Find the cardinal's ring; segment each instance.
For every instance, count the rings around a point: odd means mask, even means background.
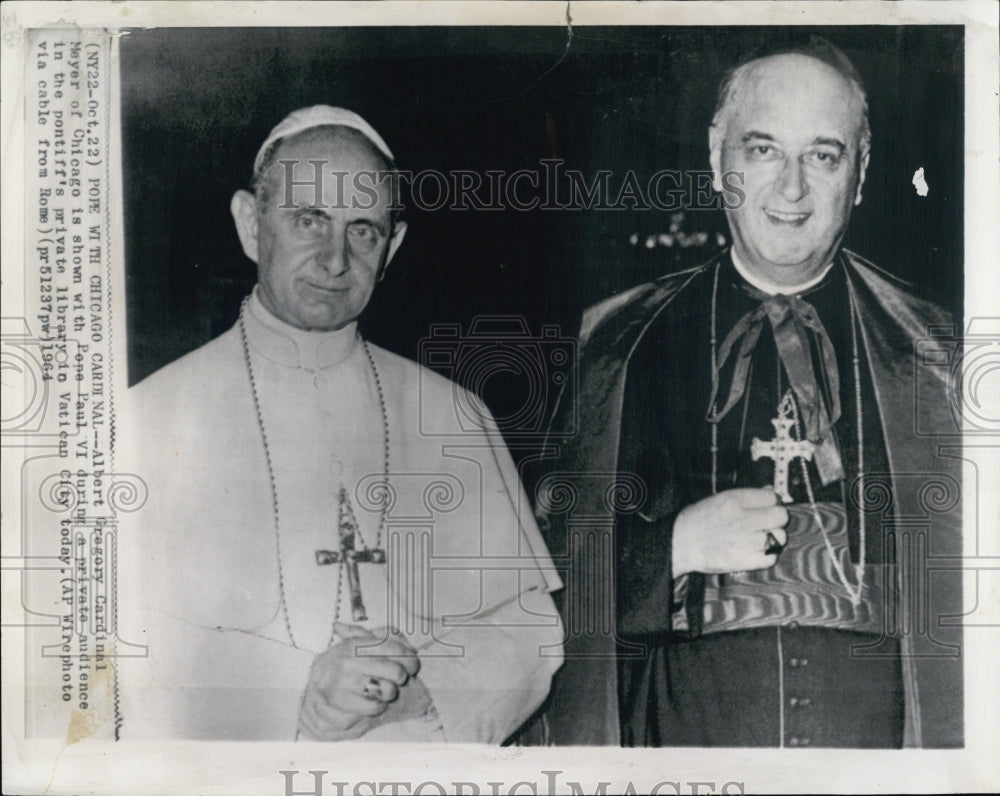
[[[766,536],[766,542],[764,551],[765,555],[778,554],[782,551],[783,547],[769,530]]]
[[[369,677],[363,688],[362,693],[365,698],[371,700],[381,700],[382,690],[379,679],[374,677]]]

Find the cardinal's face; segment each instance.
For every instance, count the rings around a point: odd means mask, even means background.
[[[868,155],[862,140],[863,110],[860,98],[849,82],[829,65],[804,55],[780,55],[753,62],[710,134],[713,168],[718,182],[721,174],[734,171],[743,175],[744,203],[726,210],[738,258],[753,273],[776,284],[793,285],[808,281],[829,264],[846,231],[853,206],[859,203]]]

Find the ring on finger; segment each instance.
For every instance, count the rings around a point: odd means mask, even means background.
[[[382,688],[380,680],[375,677],[369,677],[366,681],[362,689],[362,695],[367,699],[375,701],[381,701],[382,697]]]
[[[765,549],[764,551],[765,555],[780,554],[784,546],[780,544],[772,532],[768,531],[766,535]]]

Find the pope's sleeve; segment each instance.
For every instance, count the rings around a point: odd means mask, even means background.
[[[141,623],[141,630],[128,630],[128,638],[146,645],[145,655],[120,661],[122,721],[121,736],[125,739],[237,740],[290,741],[295,738],[302,684],[307,680],[312,654],[245,633],[232,632],[225,634],[208,628],[196,627],[151,608],[131,615]],[[238,686],[233,681],[234,661],[253,660],[255,665],[240,672]],[[221,663],[220,649],[225,651],[225,662]]]
[[[167,417],[170,392],[164,397],[134,388],[121,400],[122,415],[132,422],[122,434],[119,449],[121,468],[142,482],[142,497],[134,511],[122,515],[118,544],[116,605],[119,637],[125,641],[118,660],[123,739],[294,740],[299,703],[313,654],[247,630],[219,627],[201,617],[194,621],[187,609],[199,595],[191,569],[204,565],[197,552],[199,537],[216,530],[187,497],[192,484],[182,475],[192,471],[194,455],[185,455],[186,446],[178,443],[177,424]],[[161,424],[147,423],[140,434],[138,420],[160,416]]]
[[[465,582],[477,593],[464,595],[464,604],[476,607],[457,616],[435,611],[433,633],[420,641],[422,666],[420,677],[429,690],[449,742],[503,743],[541,705],[549,691],[552,677],[563,661],[563,628],[550,593],[562,586],[535,521],[514,464],[502,440],[495,434],[462,446],[462,457],[475,457],[481,476],[481,569]]]

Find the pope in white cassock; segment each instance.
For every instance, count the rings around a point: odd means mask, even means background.
[[[549,593],[561,585],[533,519],[511,459],[486,412],[478,430],[459,422],[456,402],[470,403],[461,388],[428,370],[370,344],[357,333],[356,320],[403,238],[406,224],[394,217],[392,180],[378,178],[395,169],[389,146],[360,116],[342,109],[320,106],[295,111],[273,130],[255,160],[254,192],[238,191],[230,204],[243,249],[258,266],[258,282],[233,329],[147,378],[128,393],[133,468],[149,485],[148,501],[121,534],[119,619],[129,641],[148,645],[148,657],[122,660],[123,736],[221,739],[406,740],[501,743],[540,705],[562,660],[562,629]]]

